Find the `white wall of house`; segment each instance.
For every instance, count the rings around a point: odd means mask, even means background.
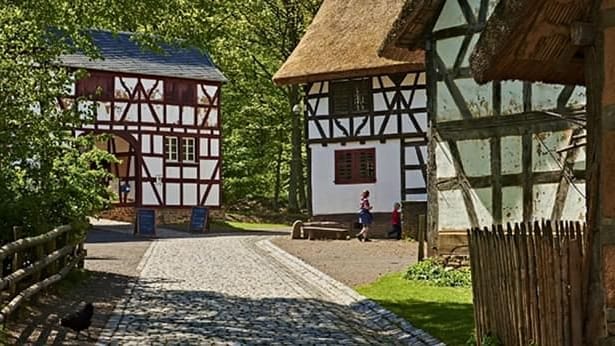
[[[378,141],[369,141],[364,144],[354,143],[348,143],[343,146],[339,144],[330,144],[326,146],[316,145],[311,145],[312,169],[312,191],[313,211],[314,215],[356,213],[359,208],[360,195],[362,191],[366,189],[370,191],[370,202],[373,207],[373,212],[390,212],[394,202],[398,202],[400,198],[400,176],[401,172],[400,159],[400,140],[387,140],[385,144]],[[334,154],[336,150],[366,149],[375,147],[376,175],[376,182],[369,184],[335,184],[335,165]]]

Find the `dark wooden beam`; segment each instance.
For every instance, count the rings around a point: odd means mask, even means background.
[[[493,177],[489,176],[483,176],[479,177],[465,177],[463,180],[458,177],[446,178],[438,178],[436,182],[439,191],[445,191],[449,190],[460,189],[462,184],[465,182],[473,189],[488,188],[493,186]],[[529,183],[529,185],[536,184],[546,184],[559,183],[561,180],[561,171],[551,171],[549,172],[536,172],[532,173],[532,179]],[[525,173],[521,173],[519,174],[512,174],[502,175],[500,178],[500,186],[505,187],[524,186],[526,182]],[[585,171],[572,171],[572,179],[576,182],[583,182],[585,178]]]
[[[491,175],[492,179],[492,208],[493,222],[499,225],[502,221],[502,185],[501,162],[501,142],[499,137],[492,137],[490,140]]]
[[[564,116],[560,117],[556,117],[539,112],[533,112],[520,114],[496,117],[495,116],[437,123],[435,126],[443,139],[448,140],[485,139],[495,136],[499,137],[510,136],[520,136],[527,132],[534,133],[565,130],[578,125],[576,120],[567,120]]]
[[[532,136],[530,133],[522,134],[522,172],[521,177],[522,181],[519,182],[523,189],[523,222],[531,222],[533,218],[533,185],[532,181],[533,177],[532,160]]]
[[[479,227],[478,217],[476,211],[472,198],[471,191],[471,185],[468,181],[468,178],[463,167],[463,162],[456,142],[452,141],[448,141],[448,143],[454,167],[460,183],[459,186],[460,187],[466,210],[467,215],[470,222],[470,226],[474,228]]]

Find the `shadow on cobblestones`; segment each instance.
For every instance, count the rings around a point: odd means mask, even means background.
[[[86,239],[86,243],[112,243],[129,242],[152,241],[158,238],[169,239],[198,238],[226,237],[229,236],[261,236],[286,236],[290,233],[282,231],[231,231],[217,232],[217,231],[202,233],[191,233],[186,231],[182,231],[166,229],[160,229],[155,237],[144,237],[133,234],[133,229],[131,225],[119,226],[115,225],[105,226],[100,226],[96,225],[93,229],[89,231]]]
[[[394,336],[399,330],[390,326],[380,325],[367,321],[366,316],[346,306],[315,299],[266,297],[254,298],[239,297],[206,291],[166,290],[155,289],[161,284],[156,279],[146,283],[142,282],[137,286],[112,338],[120,344],[131,343],[139,344],[156,342],[196,344],[205,341],[213,343],[268,344],[274,343],[297,344],[366,344],[377,343],[396,344]]]
[[[122,275],[100,272],[89,272],[88,279],[67,288],[58,290],[54,289],[41,296],[36,303],[27,305],[20,314],[19,318],[10,321],[7,325],[6,343],[16,345],[93,345],[97,337],[103,328],[117,301],[124,291],[126,284],[131,278]],[[92,325],[89,330],[91,338],[87,339],[85,332],[81,334],[80,339],[75,339],[75,333],[66,328],[60,327],[59,322],[60,317],[77,310],[84,301],[93,302],[96,310],[92,320]]]

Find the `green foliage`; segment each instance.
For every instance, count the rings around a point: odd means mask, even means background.
[[[276,198],[276,192],[288,191],[292,172],[290,166],[293,145],[301,146],[303,123],[293,123],[292,106],[300,102],[298,95],[292,94],[290,88],[278,88],[272,82],[273,75],[294,49],[322,0],[248,0],[224,2],[213,17],[217,30],[209,36],[208,47],[210,51],[230,82],[224,87],[223,104],[225,171],[224,191],[227,202],[236,202],[243,199]],[[293,126],[299,127],[299,144],[292,142]]]
[[[430,258],[412,265],[408,269],[404,277],[409,280],[420,281],[424,281],[435,286],[446,287],[471,287],[471,274],[469,268],[461,268],[459,269],[447,268],[439,261],[435,259]]]
[[[482,337],[481,346],[502,346],[502,344],[499,339],[495,336],[488,334]],[[466,346],[475,346],[477,345],[476,336],[473,332],[471,336],[466,343]]]
[[[322,0],[250,0],[244,1],[186,0],[100,1],[78,0],[0,0],[0,181],[0,230],[6,230],[15,225],[21,225],[28,234],[41,233],[58,224],[82,222],[86,216],[97,213],[108,204],[110,196],[101,182],[107,177],[101,163],[114,160],[109,155],[94,148],[95,138],[85,136],[75,139],[70,130],[92,121],[92,110],[61,109],[57,106],[58,98],[67,92],[66,87],[84,74],[80,71],[72,72],[57,66],[58,56],[78,49],[93,57],[99,56],[87,34],[87,29],[96,28],[137,32],[137,42],[154,50],[158,43],[165,42],[194,46],[210,52],[229,79],[223,94],[223,112],[225,167],[225,196],[229,200],[283,195],[291,174],[290,164],[291,147],[302,144],[290,140],[303,134],[291,131],[293,127],[301,129],[303,124],[292,121],[291,108],[298,100],[299,95],[273,85],[270,78],[294,48]],[[2,238],[7,239],[9,232],[3,231]]]

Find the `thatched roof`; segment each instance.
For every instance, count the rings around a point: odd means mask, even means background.
[[[316,81],[349,78],[392,73],[424,70],[424,52],[420,50],[414,51],[400,50],[390,53],[395,60],[379,57],[377,53],[378,47],[385,37],[394,20],[400,12],[405,1],[401,0],[325,0],[300,42],[291,55],[277,72],[273,79],[276,84],[300,84]]]
[[[398,56],[400,50],[410,50],[419,48],[423,48],[425,42],[424,37],[425,33],[431,28],[438,16],[443,5],[446,0],[406,0],[401,11],[400,10],[385,38],[379,48],[379,56],[397,60]]]
[[[573,22],[587,20],[591,7],[591,0],[574,0],[570,1],[552,0],[506,0],[499,3],[489,19],[470,59],[472,72],[476,80],[480,83],[496,80],[516,79],[566,84],[584,84],[584,71],[582,49],[572,44],[570,34],[570,27]]]

